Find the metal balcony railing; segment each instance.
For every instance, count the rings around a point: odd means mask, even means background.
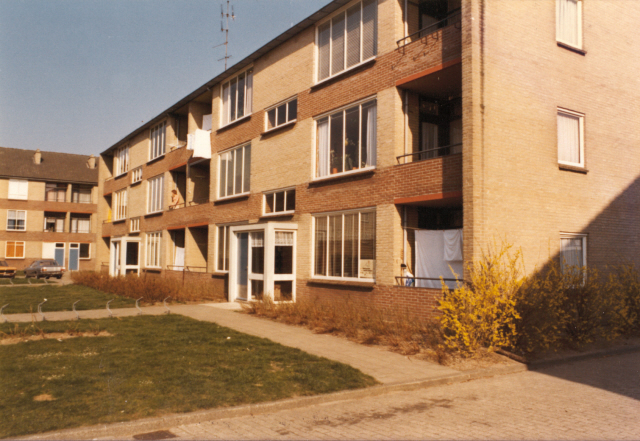
[[[402,163],[401,160],[408,157],[412,157],[412,162],[435,158],[455,154],[462,153],[462,143],[458,143],[427,150],[423,150],[398,156],[397,157],[398,164]],[[406,159],[403,163],[407,163]]]
[[[441,282],[439,281],[450,282],[459,282],[460,284],[464,284],[464,280],[460,279],[442,278],[436,278],[414,277],[396,276],[395,279],[398,286],[417,287],[415,281],[419,280],[436,281]],[[413,279],[413,284],[409,285],[406,284],[407,279]],[[434,288],[437,289],[439,288]]]
[[[450,25],[456,25],[456,29],[460,29],[461,17],[460,9],[447,16],[447,17],[440,21],[427,26],[418,31],[411,34],[397,41],[397,47],[400,48],[414,41],[418,40],[431,34],[440,29]]]

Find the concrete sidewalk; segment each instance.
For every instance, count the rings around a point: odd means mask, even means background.
[[[268,339],[286,346],[298,348],[308,353],[347,364],[373,377],[384,385],[413,382],[456,374],[460,372],[446,367],[394,353],[380,347],[357,344],[346,339],[326,334],[316,334],[305,328],[284,324],[238,312],[241,307],[236,303],[216,303],[201,305],[170,305],[171,313],[183,315],[200,321],[213,322],[240,332]],[[73,320],[77,317],[71,310],[62,312],[43,312],[47,321]],[[77,311],[81,319],[109,318],[109,312],[105,309],[95,310]],[[35,319],[40,322],[41,317],[37,314],[14,314],[6,316],[9,321],[27,323]],[[126,317],[138,315],[139,311],[135,308],[112,309],[112,317]],[[144,315],[160,315],[166,313],[164,306],[141,307]]]

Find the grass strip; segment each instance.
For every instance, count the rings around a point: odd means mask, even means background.
[[[47,339],[0,346],[0,437],[11,437],[81,426],[132,420],[175,413],[261,402],[360,388],[376,384],[374,379],[349,366],[305,353],[297,349],[283,346],[266,339],[250,336],[217,325],[175,315],[63,322],[48,322],[31,324],[31,332],[91,332],[106,331],[113,335],[106,337],[81,337],[59,340]],[[0,331],[6,335],[27,333],[11,324],[1,324]]]
[[[115,299],[110,305],[111,309],[130,307],[135,307],[135,300],[102,292],[85,286],[77,285],[64,285],[60,286],[45,285],[34,287],[16,287],[0,289],[0,306],[10,304],[4,309],[4,314],[37,312],[37,307],[46,297],[47,301],[42,307],[43,312],[62,311],[71,311],[73,303],[79,300],[76,306],[76,310],[104,309],[108,300]]]

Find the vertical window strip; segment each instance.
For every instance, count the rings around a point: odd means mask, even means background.
[[[219,155],[219,166],[220,177],[219,182],[219,197],[221,198],[246,193],[250,191],[250,177],[251,149],[250,145],[246,145]]]
[[[228,81],[222,85],[222,126],[226,125],[234,121],[252,113],[252,77],[253,69],[249,69]]]

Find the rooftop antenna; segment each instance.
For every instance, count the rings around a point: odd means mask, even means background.
[[[213,47],[215,48],[225,45],[225,56],[217,61],[225,60],[225,72],[227,69],[227,60],[232,57],[228,53],[228,46],[229,24],[229,18],[233,21],[235,20],[235,16],[233,6],[231,6],[231,13],[229,13],[230,5],[230,0],[227,0],[226,14],[221,3],[221,32],[225,32],[225,42],[221,44]]]

